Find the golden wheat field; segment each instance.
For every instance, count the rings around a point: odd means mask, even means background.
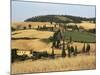
[[[52,59],[48,58],[40,59],[32,61],[31,59],[25,60],[26,61],[15,62],[11,64],[11,72],[12,74],[27,73],[45,72],[58,71],[65,71],[80,70],[95,69],[96,67],[96,43],[90,43],[91,48],[90,55],[82,54],[80,54],[74,57],[75,56],[73,56],[69,58],[67,56],[64,58],[59,57],[59,58]],[[30,39],[22,39],[12,40],[11,46],[12,50],[14,48],[21,49],[30,50],[30,49],[34,51],[47,51],[50,55],[52,51],[51,45],[52,47],[52,43],[46,43],[40,40],[42,39],[46,39],[50,37],[51,36],[53,36],[54,32],[46,31],[41,31],[33,29],[28,29],[26,30],[21,30],[15,31],[10,34],[12,34],[12,38],[19,38],[28,37],[33,39],[28,40]],[[49,22],[41,22],[43,23],[39,22],[20,22],[16,23],[13,23],[12,26],[16,27],[17,25],[26,26],[29,24],[31,24],[33,28],[37,27],[37,25],[45,25],[45,24],[49,26],[47,27],[51,26]],[[89,23],[82,23],[78,25],[85,26],[83,27],[88,29],[91,28],[95,28],[95,24]],[[76,46],[77,44],[78,51],[81,51],[84,44],[82,43],[77,42],[73,42],[73,46]],[[59,54],[60,56],[61,52],[61,49],[55,49],[55,54]]]
[[[42,60],[42,59],[34,61],[28,60],[26,61],[13,63],[11,69],[12,67],[12,74],[21,73],[31,73],[40,72],[44,72],[59,71],[67,71],[71,70],[69,71],[76,70],[84,70],[89,69],[87,70],[91,69],[95,69],[96,67],[96,60],[95,62],[96,59],[94,55],[87,56],[81,55],[77,57],[73,57],[69,58],[68,57],[64,58],[50,59]]]
[[[26,26],[27,28],[30,23],[32,26],[32,28],[37,28],[37,26],[41,26],[46,25],[48,27],[54,27],[54,24],[56,23],[50,24],[50,22],[12,22],[12,26],[16,28],[18,26],[23,26],[21,27]],[[85,21],[81,23],[77,23],[76,25],[79,26],[81,26],[85,28],[86,29],[91,29],[96,27],[94,23],[90,23],[86,21]],[[75,25],[74,23],[71,24]]]
[[[13,34],[15,33],[19,33],[20,34],[13,35],[11,36],[15,38],[28,37],[35,38],[37,39],[28,40],[24,39],[16,40],[12,40],[12,48],[24,49],[28,49],[27,50],[29,49],[41,51],[45,50],[43,51],[49,51],[47,52],[51,53],[52,48],[51,50],[52,43],[46,43],[40,40],[40,39],[44,39],[48,38],[54,34],[53,32],[45,31],[31,30],[21,30],[17,31],[11,33]],[[73,42],[73,46],[77,45],[78,49],[81,50],[83,46],[83,43]],[[90,45],[91,45],[92,52],[94,50],[95,52],[95,43],[91,43]],[[61,51],[58,49],[54,51],[58,52],[56,53],[58,53]]]
[[[32,28],[37,28],[39,26],[43,27],[45,25],[48,27],[54,27],[55,22],[52,26],[50,23],[51,22],[12,22],[12,26],[15,28],[18,26],[24,27],[24,26],[28,28],[28,25],[31,24]]]
[[[96,27],[94,23],[84,22],[83,23],[79,23],[78,26],[82,26],[83,27],[86,29],[91,29]]]

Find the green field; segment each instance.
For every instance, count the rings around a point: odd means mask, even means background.
[[[73,41],[80,42],[96,42],[96,35],[92,33],[86,32],[71,32],[67,31],[64,33],[66,38],[67,39],[69,40],[71,35]]]

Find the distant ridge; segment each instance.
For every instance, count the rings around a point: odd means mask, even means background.
[[[37,16],[29,18],[23,21],[26,22],[50,22],[63,23],[73,22],[76,23],[81,23],[83,21],[93,21],[95,24],[95,20],[96,18],[95,17],[93,18],[80,17],[76,16],[66,15],[44,15],[40,16]]]

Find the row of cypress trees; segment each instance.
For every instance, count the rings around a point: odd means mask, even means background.
[[[67,45],[67,49],[65,48],[66,44],[65,45],[65,40],[63,40],[63,45],[62,43],[63,46],[61,55],[62,57],[66,57],[67,53],[66,55],[66,50],[68,50],[68,57],[71,57],[72,53],[74,56],[77,56],[78,51],[77,46],[73,47],[74,46],[70,46],[70,45],[72,41],[72,37],[70,37],[70,41]],[[82,53],[89,53],[90,51],[90,44],[88,44],[88,42],[86,47],[86,43],[83,44]],[[52,55],[53,59],[55,54],[54,53],[54,46],[52,49]]]

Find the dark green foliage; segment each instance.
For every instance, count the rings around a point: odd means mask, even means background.
[[[66,56],[65,47],[65,40],[63,40],[63,46],[62,53],[62,57],[65,57]]]
[[[37,29],[37,30],[46,31],[52,31],[53,33],[53,30],[54,32],[53,27],[48,27],[45,25],[43,25],[43,27],[38,26]]]
[[[75,30],[79,30],[78,26],[76,25],[64,25],[64,28],[72,28],[73,32]]]
[[[68,53],[68,57],[71,57],[71,51],[70,46],[71,45],[67,44]]]
[[[74,53],[74,47],[72,45],[70,49],[71,53]]]
[[[74,55],[75,56],[77,56],[77,46],[75,46]]]
[[[11,31],[14,31],[17,30],[13,27],[11,27]]]
[[[54,58],[55,58],[54,49],[53,44],[52,47],[52,52],[51,57]]]
[[[89,18],[79,17],[68,15],[45,15],[43,16],[38,16],[26,19],[26,20],[23,21],[28,22],[50,22],[52,25],[52,22],[61,23],[67,23],[71,22],[76,23],[81,23],[81,21],[93,21],[95,24],[95,18]],[[62,18],[58,18],[58,17],[62,17],[67,18],[63,20]]]
[[[49,42],[54,42],[53,37],[51,36],[48,38],[40,39],[40,41],[45,42],[47,44],[51,43]]]
[[[12,49],[11,52],[11,62],[13,63],[17,58],[17,50],[19,49]]]
[[[23,61],[27,59],[29,57],[26,55],[21,55],[23,56],[18,56],[18,59],[21,61]]]
[[[88,20],[91,22],[89,23],[93,22],[91,23],[96,23],[96,18],[89,18]]]
[[[75,26],[73,25],[68,25],[65,27],[69,28],[73,28]]]
[[[96,39],[95,35],[96,36],[94,33],[84,32],[73,32],[67,31],[63,34],[65,35],[65,39],[70,40],[70,35],[72,37],[72,41],[78,42],[82,42],[83,43],[84,42],[93,43],[97,42],[96,41],[95,37]]]
[[[88,54],[90,50],[90,44],[87,44],[86,51]]]
[[[54,33],[53,38],[54,47],[55,47],[59,48],[60,42],[61,41],[63,36],[62,35],[61,31],[59,29],[58,31]]]
[[[58,17],[56,16],[61,17],[61,15],[47,15],[43,16],[39,16],[30,18],[25,20],[25,22],[50,22],[52,25],[53,22],[60,23],[66,23],[67,21],[67,23],[72,21],[70,20],[63,20],[59,18],[56,18]],[[63,17],[64,17],[64,16],[63,15]]]
[[[32,58],[35,59],[40,59],[42,57],[48,57],[50,55],[46,52],[48,51],[38,52],[35,51],[31,54],[33,55]]]
[[[85,49],[85,42],[82,49],[82,52],[85,53],[86,49],[85,51],[86,47]]]
[[[73,28],[73,30],[79,30],[78,26],[76,25],[74,25]]]

